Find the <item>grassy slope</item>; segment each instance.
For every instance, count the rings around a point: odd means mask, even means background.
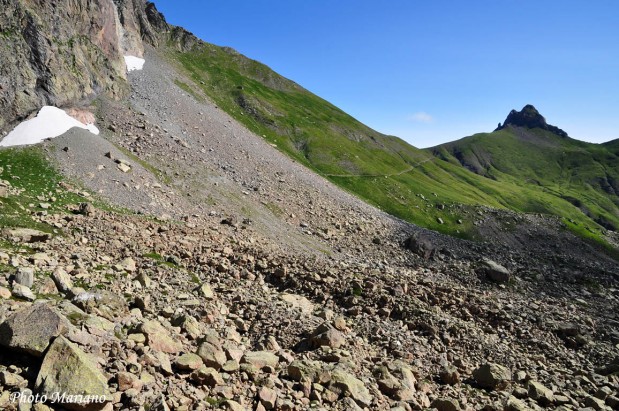
[[[5,197],[0,197],[0,228],[9,227],[19,227],[36,229],[47,232],[52,232],[55,228],[32,218],[32,214],[45,211],[51,214],[61,214],[68,213],[67,207],[87,200],[85,198],[59,185],[64,179],[46,158],[40,146],[27,146],[29,147],[6,148],[0,149],[0,180],[8,181],[12,187],[13,193]],[[95,199],[87,199],[99,208],[110,209],[107,205]],[[48,203],[50,208],[44,209],[40,207],[41,203]]]
[[[493,170],[495,180],[471,172],[463,167],[453,156],[444,156],[445,160],[434,157],[431,152],[417,149],[397,138],[383,135],[370,129],[331,104],[277,74],[261,63],[249,59],[231,50],[204,43],[189,52],[170,51],[171,56],[194,81],[192,87],[201,88],[220,108],[295,159],[369,202],[398,217],[442,232],[463,237],[476,237],[473,222],[463,214],[462,210],[480,205],[512,209],[518,211],[551,213],[564,217],[573,230],[585,236],[599,240],[600,227],[573,205],[559,198],[550,189],[533,185],[506,171]],[[445,224],[436,222],[439,216]],[[447,205],[443,211],[438,205]],[[456,223],[463,218],[463,224]]]
[[[619,180],[619,156],[603,145],[591,144],[567,138],[562,138],[551,133],[537,129],[529,130],[508,128],[499,132],[479,134],[454,142],[445,144],[431,150],[442,159],[453,162],[457,161],[481,174],[498,181],[510,181],[548,194],[554,197],[550,203],[542,207],[540,211],[554,213],[566,207],[565,202],[579,209],[583,215],[577,220],[586,220],[583,216],[593,220],[605,226],[619,228],[619,197],[613,193],[613,184],[616,188]],[[559,215],[567,215],[563,211]]]

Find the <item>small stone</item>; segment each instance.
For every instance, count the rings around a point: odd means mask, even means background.
[[[247,409],[237,402],[232,400],[227,400],[223,402],[222,406],[226,409],[230,410],[231,411],[247,411],[245,410]]]
[[[203,297],[210,300],[214,298],[214,293],[211,287],[208,283],[204,283],[200,288],[200,291]]]
[[[146,337],[144,334],[140,333],[132,333],[134,334],[129,334],[127,337],[127,339],[139,344],[140,343],[142,344],[146,342]]]
[[[455,367],[451,366],[446,366],[440,372],[439,376],[443,384],[452,385],[458,384],[460,381],[460,375],[458,371]]]
[[[188,316],[183,316],[182,320],[180,324],[182,330],[186,332],[189,337],[194,340],[199,338],[202,334],[202,328],[198,320],[191,316],[187,315]]]
[[[142,272],[141,273],[140,272],[136,278],[136,280],[145,288],[151,288],[152,284],[152,280],[150,278],[146,273]]]
[[[25,243],[44,242],[50,239],[51,235],[47,233],[37,230],[22,228],[18,228],[14,229],[8,229],[4,230],[4,234],[13,241]]]
[[[130,166],[122,162],[118,164],[117,167],[121,172],[126,173],[130,171],[131,169],[131,167]]]
[[[135,272],[137,269],[136,262],[130,257],[123,259],[118,265],[118,268],[125,271],[130,272]]]
[[[230,373],[238,371],[240,367],[239,362],[235,360],[229,360],[222,366],[222,370],[228,373]]]
[[[505,411],[526,411],[530,409],[521,401],[513,396],[510,396],[505,406]]]
[[[66,294],[70,292],[70,291],[74,286],[71,278],[69,274],[62,268],[58,267],[52,274],[52,278],[58,289],[62,292]]]
[[[139,378],[139,377],[134,374],[127,372],[119,372],[117,375],[118,389],[121,391],[126,391],[130,389],[135,389],[139,391],[142,389],[143,383]]]
[[[288,374],[292,380],[299,382],[313,382],[317,380],[322,371],[322,365],[319,361],[309,360],[296,360],[291,363],[288,367]]]
[[[332,391],[350,395],[350,397],[356,401],[359,405],[368,407],[372,401],[372,397],[369,391],[361,381],[352,375],[340,368],[335,368],[332,373],[331,377],[331,381],[329,386]]]
[[[95,214],[96,210],[94,206],[90,203],[87,202],[81,203],[80,202],[77,213],[86,216],[91,216]]]
[[[347,330],[347,326],[345,317],[341,316],[339,316],[334,319],[333,324],[336,329],[343,332]]]
[[[619,408],[619,397],[618,397],[614,395],[611,395],[606,398],[605,403],[614,410],[618,410]]]
[[[28,385],[28,381],[19,375],[12,373],[8,371],[2,371],[0,374],[0,384],[6,387],[11,388],[24,388]]]
[[[5,299],[10,299],[12,295],[11,291],[8,289],[4,287],[0,286],[0,298]]]
[[[608,409],[606,406],[605,401],[599,399],[592,396],[587,396],[584,402],[585,406],[590,407],[597,411],[603,411]]]
[[[158,353],[157,354],[157,358],[159,362],[159,367],[161,371],[164,375],[170,376],[170,375],[174,374],[169,356],[165,353],[164,352],[160,352]]]
[[[281,348],[279,344],[274,336],[268,336],[266,341],[264,345],[264,348],[268,351],[279,351]]]
[[[12,294],[17,298],[29,301],[35,301],[36,297],[34,293],[27,287],[23,285],[19,284],[14,284],[13,287]]]
[[[314,331],[312,336],[309,340],[309,344],[311,348],[319,348],[323,346],[327,346],[331,348],[340,348],[345,342],[345,338],[343,334],[339,331],[327,323],[323,323]]]

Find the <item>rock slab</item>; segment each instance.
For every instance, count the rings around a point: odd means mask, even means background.
[[[62,407],[72,410],[95,410],[103,408],[111,399],[106,378],[98,368],[90,357],[74,344],[70,342],[62,336],[55,339],[45,357],[35,383],[35,391],[42,395],[46,395],[50,398],[64,394]]]

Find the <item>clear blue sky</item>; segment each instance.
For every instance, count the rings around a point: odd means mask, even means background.
[[[572,0],[396,0],[380,1],[358,0],[154,0],[170,23],[184,27],[206,41],[234,48],[247,56],[262,62],[381,132],[398,136],[418,147],[426,147],[484,131],[492,131],[513,107],[520,110],[527,103],[534,104],[550,123],[566,130],[572,137],[587,141],[598,142],[619,138],[619,0],[576,1]]]

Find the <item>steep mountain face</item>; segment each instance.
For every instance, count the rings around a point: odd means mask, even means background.
[[[142,40],[156,46],[158,33],[167,31],[167,25],[152,3],[146,3],[142,0],[62,0],[53,2],[41,0],[0,0],[0,104],[0,131],[6,129],[10,123],[26,117],[44,105],[60,106],[75,103],[103,92],[113,96],[120,96],[125,88],[126,72],[123,55],[141,56],[143,52]]]

